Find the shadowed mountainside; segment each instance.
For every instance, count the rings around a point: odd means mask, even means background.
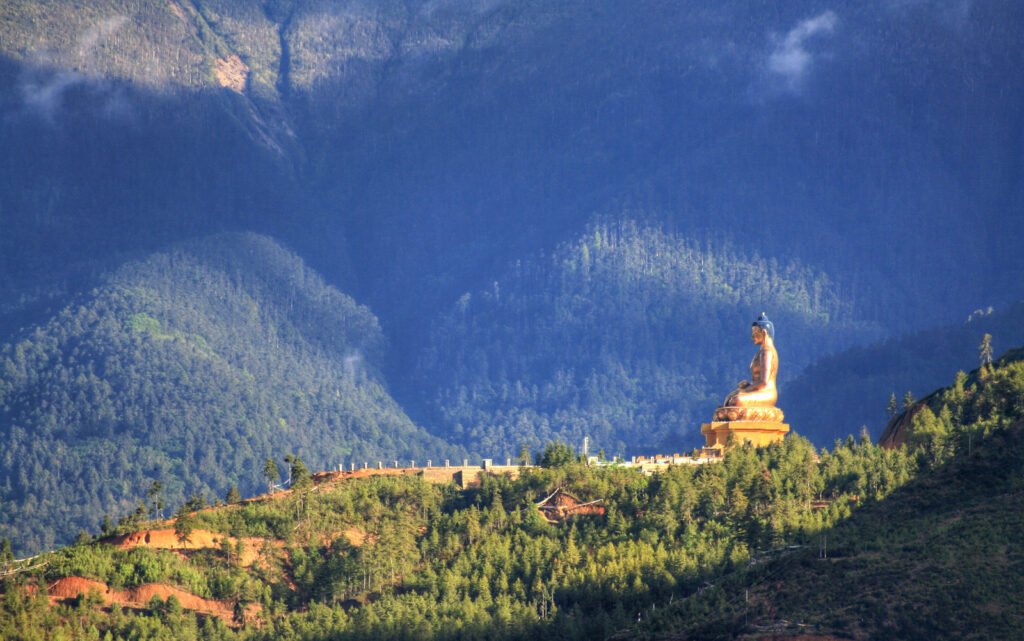
[[[803,435],[818,443],[825,444],[857,432],[864,426],[876,437],[880,437],[887,422],[886,405],[891,394],[895,394],[899,403],[908,391],[917,399],[947,381],[951,371],[969,371],[978,365],[980,344],[985,333],[992,334],[996,353],[1001,346],[1024,344],[1024,301],[1001,309],[974,314],[964,323],[926,330],[890,338],[880,343],[857,347],[821,358],[805,369],[799,376],[783,385],[781,391],[788,417]]]
[[[594,214],[640,207],[688,238],[722,238],[745,251],[794,258],[835,276],[853,307],[890,327],[916,327],[954,320],[971,308],[1021,298],[1020,230],[1004,223],[1024,198],[1020,150],[1022,83],[1010,81],[1021,62],[1016,37],[1021,8],[1013,2],[976,3],[960,13],[928,3],[834,6],[810,0],[780,6],[727,3],[696,11],[653,0],[630,6],[609,2],[269,2],[213,1],[122,5],[8,2],[0,21],[10,67],[4,76],[4,225],[12,230],[5,279],[15,292],[48,287],[58,264],[30,275],[23,265],[48,261],[27,239],[42,235],[63,256],[77,236],[93,239],[76,256],[82,261],[135,244],[122,232],[134,228],[162,240],[224,228],[255,229],[283,237],[319,270],[380,313],[397,347],[395,371],[406,369],[425,339],[421,318],[445,309],[463,293],[487,284],[512,260],[572,239]],[[132,184],[133,203],[123,202],[119,185]],[[349,273],[346,246],[352,246],[355,278]],[[25,157],[52,160],[24,168]]]
[[[880,333],[877,327],[854,319],[839,290],[829,277],[795,262],[782,264],[759,256],[744,256],[730,246],[699,245],[636,220],[592,226],[577,240],[560,246],[549,255],[518,262],[486,289],[463,296],[435,327],[417,370],[421,389],[439,389],[435,396],[424,398],[426,423],[482,451],[515,457],[524,445],[536,450],[553,439],[578,444],[588,435],[593,453],[602,448],[609,456],[631,453],[682,452],[704,443],[698,429],[737,382],[749,377],[748,360],[755,351],[750,342],[750,323],[760,310],[769,309],[778,329],[782,381],[789,380],[824,351],[836,350]]]

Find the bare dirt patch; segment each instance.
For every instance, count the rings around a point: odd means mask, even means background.
[[[169,5],[170,9],[174,15],[184,22],[187,22],[187,19],[181,7],[175,2],[170,2]]]
[[[214,75],[221,86],[227,88],[240,94],[244,92],[249,71],[248,66],[236,55],[232,54],[224,58],[216,60],[214,64]]]
[[[139,609],[147,609],[154,596],[165,602],[170,596],[174,596],[184,609],[220,618],[230,625],[238,625],[234,620],[234,611],[235,605],[234,601],[207,599],[170,585],[157,583],[146,584],[124,590],[115,590],[108,587],[105,583],[81,577],[67,577],[56,580],[46,588],[51,601],[60,601],[95,594],[105,606],[116,605]],[[261,611],[260,604],[250,604],[246,609],[246,619],[254,617]]]
[[[280,541],[255,537],[238,538],[223,534],[199,529],[193,530],[185,541],[179,540],[173,529],[154,529],[135,532],[108,539],[108,543],[120,548],[148,547],[153,549],[180,550],[220,549],[226,541],[233,551],[241,540],[242,550],[238,560],[240,565],[247,567],[258,562],[266,563],[267,559],[263,558],[262,550],[267,545],[279,550],[284,548],[284,544]]]

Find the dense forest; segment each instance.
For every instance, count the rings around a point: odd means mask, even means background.
[[[79,529],[92,529],[100,516],[135,504],[155,479],[165,486],[167,500],[178,504],[191,494],[222,496],[233,483],[250,493],[262,485],[262,463],[267,457],[298,453],[319,470],[353,460],[457,456],[461,451],[415,427],[389,394],[379,368],[386,344],[376,318],[365,308],[327,285],[292,254],[266,238],[254,235],[222,235],[184,245],[123,266],[48,322],[0,348],[0,461],[0,534],[13,539],[20,551],[37,550],[70,540]]]
[[[775,622],[769,584],[802,571],[805,583],[786,583],[779,603],[799,610],[811,625],[838,634],[889,630],[902,638],[961,638],[965,632],[1011,631],[1021,615],[1010,606],[1017,591],[989,589],[983,581],[1008,581],[1003,588],[1019,588],[1020,541],[1006,519],[1020,518],[1013,509],[987,526],[963,507],[965,499],[980,507],[987,497],[1000,505],[1020,499],[1024,361],[1005,359],[957,382],[942,394],[947,433],[937,433],[926,418],[916,424],[912,446],[888,450],[852,437],[820,452],[799,436],[763,449],[733,448],[720,464],[675,467],[650,477],[618,466],[588,467],[558,454],[564,446],[553,443],[539,458],[549,466],[527,470],[517,479],[488,475],[476,490],[429,484],[416,477],[382,477],[315,484],[307,477],[290,493],[210,510],[180,510],[175,530],[181,542],[201,532],[220,532],[226,542],[190,552],[114,545],[114,539],[88,540],[36,560],[36,567],[6,578],[0,600],[0,633],[6,639],[52,638],[56,635],[171,639],[448,639],[644,637],[681,627],[701,638],[729,636]],[[860,577],[843,559],[882,557],[905,568],[916,567],[930,543],[919,540],[926,526],[943,551],[939,561],[973,569],[958,575],[960,594],[949,606],[981,595],[999,615],[984,620],[960,617],[945,628],[925,623],[940,605],[926,600],[911,607],[896,593],[885,595],[871,576]],[[175,585],[191,594],[236,604],[230,619],[198,615],[184,608],[177,597],[153,600],[144,609],[96,609],[102,595],[85,593],[52,608],[37,587],[71,576],[98,581],[118,591],[155,583]],[[607,512],[554,524],[543,521],[534,503],[559,487],[584,500],[599,500]],[[854,606],[832,611],[822,596],[804,606],[799,595],[824,579],[814,559],[827,553],[835,575],[819,595],[848,589]],[[916,574],[914,594],[948,593],[948,574]],[[986,563],[985,548],[1005,549],[1007,563]],[[244,566],[245,546],[259,544],[261,562]],[[755,600],[746,606],[733,597],[747,582]],[[935,534],[935,523],[952,513],[961,515],[948,523]],[[972,537],[953,548],[949,538],[967,532]],[[973,435],[972,450],[943,445],[961,443]],[[874,600],[862,601],[867,588]]]
[[[821,354],[865,340],[880,331],[871,324],[857,321],[836,285],[827,277],[795,262],[783,264],[756,255],[744,256],[728,245],[697,244],[653,226],[627,221],[592,225],[579,239],[556,248],[550,256],[516,262],[506,275],[481,291],[464,294],[432,331],[430,346],[417,366],[418,389],[437,390],[429,401],[428,423],[479,451],[514,457],[522,446],[536,448],[552,438],[579,444],[588,435],[594,448],[614,454],[684,451],[703,443],[698,429],[729,390],[748,376],[748,360],[754,351],[748,329],[760,311],[768,309],[777,327],[782,381],[790,379]]]
[[[929,404],[914,418],[908,446],[924,472],[883,501],[867,506],[828,532],[818,545],[739,571],[700,595],[652,613],[639,636],[648,638],[667,633],[697,640],[734,637],[745,631],[793,634],[813,632],[851,638],[949,639],[1020,638],[1024,615],[1019,605],[1024,583],[1024,550],[1020,535],[1024,520],[1024,351],[1019,348],[999,362],[956,377],[952,385],[929,396]]]

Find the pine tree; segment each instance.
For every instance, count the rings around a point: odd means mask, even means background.
[[[182,544],[189,542],[194,526],[191,515],[189,513],[187,504],[181,506],[175,516],[174,529],[177,540]]]
[[[915,399],[911,391],[908,390],[903,397],[903,409],[906,410],[910,409],[914,405]]]
[[[897,398],[894,391],[892,392],[889,399],[886,410],[887,414],[890,418],[894,417],[898,411],[898,405]]]
[[[165,505],[162,493],[163,489],[162,484],[159,480],[154,480],[147,492],[147,499],[152,508],[152,512],[153,518],[163,518],[163,509]]]
[[[992,368],[993,355],[992,340],[992,334],[985,333],[979,346],[980,374],[984,376],[989,373]]]
[[[299,456],[288,454],[284,460],[290,465],[290,471],[291,487],[295,489],[300,489],[312,485],[312,476],[308,468]]]
[[[267,458],[263,467],[263,474],[267,481],[268,487],[268,492],[272,492],[274,488],[274,484],[280,479],[280,471],[273,459]]]
[[[518,458],[522,465],[531,465],[531,454],[530,450],[528,446],[524,444],[521,448]]]

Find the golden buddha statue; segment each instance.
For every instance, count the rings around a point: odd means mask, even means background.
[[[720,447],[725,445],[729,438],[741,438],[758,446],[781,440],[785,433],[789,431],[789,426],[782,423],[784,414],[776,405],[778,394],[776,383],[778,368],[778,354],[774,344],[775,332],[773,324],[763,312],[751,326],[751,338],[760,348],[750,364],[751,381],[741,381],[737,387],[727,395],[721,407],[715,410],[712,422],[701,426],[709,447]]]

